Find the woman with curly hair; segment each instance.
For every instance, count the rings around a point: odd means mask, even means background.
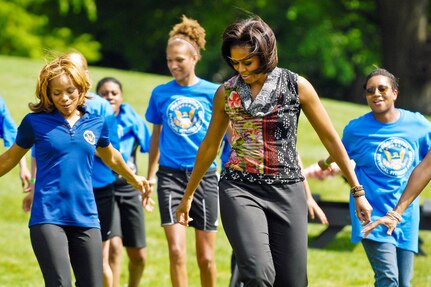
[[[174,26],[169,35],[166,52],[167,58],[167,65],[174,79],[164,84],[157,86],[152,92],[146,114],[146,119],[153,124],[153,129],[150,146],[148,172],[149,181],[154,183],[158,163],[157,179],[158,177],[157,191],[161,218],[168,244],[169,252],[171,281],[173,286],[188,286],[188,281],[186,263],[186,227],[176,221],[175,213],[183,195],[188,180],[193,169],[197,151],[207,131],[211,116],[213,98],[218,85],[199,78],[195,73],[195,67],[201,56],[200,51],[205,45],[205,31],[197,21],[183,16],[182,22]],[[189,224],[195,228],[197,262],[200,270],[201,286],[216,286],[216,271],[214,250],[218,220],[218,180],[216,172],[216,164],[213,160],[196,192],[195,198],[190,212],[194,220]]]

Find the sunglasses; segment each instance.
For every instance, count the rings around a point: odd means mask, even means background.
[[[365,89],[365,92],[367,96],[370,96],[375,94],[376,90],[378,90],[380,94],[385,94],[389,88],[389,87],[384,85],[380,85],[377,87],[370,87]]]

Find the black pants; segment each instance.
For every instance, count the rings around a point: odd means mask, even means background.
[[[76,286],[83,287],[101,287],[103,283],[102,254],[102,243],[100,230],[96,228],[87,228],[68,226],[60,226],[49,224],[43,224],[30,227],[30,234],[32,246],[42,272],[46,287],[72,286],[72,278],[70,268],[71,264],[76,280]]]
[[[307,208],[303,182],[291,184],[276,185],[254,184],[231,180],[222,179],[219,184],[221,217],[226,234],[235,254],[239,271],[239,280],[244,283],[244,287],[256,286],[299,287],[307,286]]]

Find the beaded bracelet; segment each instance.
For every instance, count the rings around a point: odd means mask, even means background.
[[[356,192],[364,190],[364,189],[362,185],[359,185],[352,187],[350,190],[352,194]]]
[[[357,198],[365,195],[365,191],[364,190],[360,190],[358,191],[352,192],[352,196],[355,198]]]
[[[393,210],[389,210],[391,211],[388,211],[386,215],[397,221],[399,224],[401,221],[401,215],[397,212]]]

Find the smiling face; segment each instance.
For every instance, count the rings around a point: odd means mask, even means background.
[[[398,94],[398,90],[394,89],[391,81],[388,77],[381,75],[377,75],[370,78],[367,83],[365,89],[366,99],[368,104],[376,117],[380,117],[389,115],[395,111],[395,103]]]
[[[251,86],[258,85],[262,86],[266,79],[267,75],[266,73],[261,73],[257,74],[253,72],[260,67],[260,61],[258,56],[254,56],[250,57],[250,51],[249,47],[245,46],[233,46],[230,51],[230,59],[232,66],[239,74],[245,82]]]
[[[62,74],[49,81],[49,94],[55,107],[66,119],[70,119],[76,115],[77,109],[79,102],[80,96],[78,88],[75,86],[70,78],[67,74]]]
[[[123,101],[123,97],[122,92],[120,87],[117,83],[110,81],[109,81],[102,84],[98,90],[98,94],[102,97],[109,101],[113,109],[115,114],[118,115],[120,108],[121,105]]]
[[[199,57],[188,45],[181,43],[174,43],[167,46],[167,65],[171,74],[175,79],[178,84],[182,86],[188,86],[192,84],[196,81],[195,68],[197,62]]]

